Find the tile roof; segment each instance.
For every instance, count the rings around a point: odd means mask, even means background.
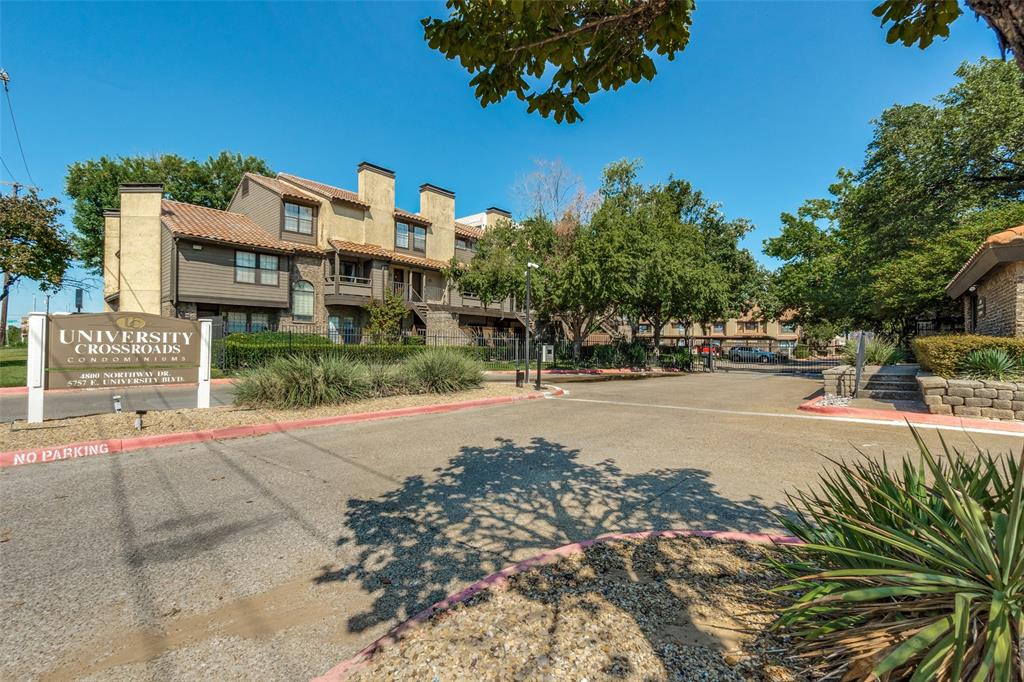
[[[432,222],[420,215],[396,208],[393,212],[393,214],[396,219],[427,227],[431,226]]]
[[[475,239],[480,239],[483,235],[484,231],[482,228],[455,221],[455,233],[457,236]]]
[[[946,287],[947,292],[979,261],[984,254],[995,247],[1008,246],[1024,246],[1024,225],[1018,225],[989,236],[978,248],[954,276]],[[979,272],[970,284],[974,283],[984,275],[989,268]]]
[[[416,266],[436,270],[440,270],[448,266],[446,262],[434,259],[426,258],[389,250],[376,245],[358,243],[334,239],[328,241],[336,250],[370,256],[403,264]]]
[[[245,177],[282,197],[292,197],[319,203],[320,198],[279,180],[249,172],[246,172]]]
[[[297,251],[323,254],[316,246],[283,241],[272,236],[245,215],[175,201],[163,200],[161,210],[161,221],[173,234],[207,240],[291,253]]]
[[[369,204],[361,200],[356,193],[333,186],[285,173],[279,173],[277,178],[282,178],[287,181],[298,185],[306,189],[327,197],[331,199],[358,206],[365,209],[369,209]]]

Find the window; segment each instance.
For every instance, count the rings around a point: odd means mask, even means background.
[[[761,330],[761,323],[757,321],[746,321],[741,323],[741,329],[746,332],[751,333],[755,333]]]
[[[255,332],[264,331],[269,329],[269,315],[266,313],[260,313],[254,312],[250,314],[250,331]]]
[[[227,313],[227,333],[245,332],[247,322],[246,317],[246,313],[242,312],[236,312],[232,311]]]
[[[460,237],[456,237],[455,244],[456,248],[462,250],[475,251],[476,247],[476,244],[474,240],[464,238]]]
[[[344,280],[352,282],[361,277],[361,271],[358,263],[351,262],[341,262],[342,275]]]
[[[235,282],[278,286],[278,271],[279,259],[277,255],[263,254],[236,250],[235,255]]]
[[[644,333],[648,333],[650,329],[649,325],[647,324],[639,324],[638,328],[638,332],[642,334]]]
[[[400,223],[396,223],[395,244],[396,248],[407,249],[411,249],[417,251],[425,251],[426,228],[419,226],[414,226],[398,222]]]
[[[725,322],[723,321],[713,323],[712,328],[712,333],[717,334],[725,334]]]
[[[796,333],[796,324],[792,322],[785,322],[781,324],[781,331],[784,333]]]
[[[257,254],[251,252],[239,251],[235,251],[235,281],[242,283],[256,283]]]
[[[279,261],[278,256],[266,254],[259,254],[259,272],[260,284],[277,286],[279,281],[278,279],[279,275],[278,269]]]
[[[677,334],[685,334],[686,332],[686,328],[685,324],[681,323],[676,323],[675,326],[675,330]]]
[[[313,209],[308,206],[304,206],[285,202],[284,206],[285,212],[284,229],[285,231],[308,235],[312,234],[313,222]]]
[[[308,282],[299,280],[292,285],[292,315],[294,320],[300,322],[309,322],[313,321],[314,305],[314,292],[313,285]]]

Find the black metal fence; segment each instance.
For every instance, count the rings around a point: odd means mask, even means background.
[[[839,341],[823,344],[805,344],[790,340],[742,337],[698,337],[665,339],[656,354],[652,341],[646,338],[629,341],[613,338],[606,334],[593,334],[577,345],[567,339],[545,336],[531,338],[530,365],[535,364],[542,346],[550,345],[553,352],[543,359],[546,366],[564,368],[633,368],[658,367],[692,371],[748,371],[817,373],[842,363],[845,344]],[[383,336],[352,326],[345,326],[281,323],[247,331],[260,333],[260,337],[284,352],[300,348],[309,351],[314,346],[385,345],[473,348],[471,353],[492,369],[519,369],[525,364],[527,352],[524,334],[500,329],[466,327],[441,331],[414,329]],[[215,318],[214,323],[214,363],[223,369],[232,369],[228,354],[224,352],[226,340],[235,332]]]

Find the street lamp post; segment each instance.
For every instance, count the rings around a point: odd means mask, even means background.
[[[530,321],[531,299],[531,271],[540,267],[532,262],[528,262],[526,269],[525,314],[525,383],[529,384],[531,358],[530,353]]]

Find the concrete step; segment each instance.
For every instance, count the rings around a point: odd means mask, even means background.
[[[861,382],[861,389],[882,390],[905,390],[918,391],[918,384],[914,377],[910,381],[886,379],[873,379]]]
[[[888,390],[868,389],[862,388],[858,393],[857,398],[867,398],[879,400],[892,400],[921,401],[921,395],[919,391],[915,390]]]

